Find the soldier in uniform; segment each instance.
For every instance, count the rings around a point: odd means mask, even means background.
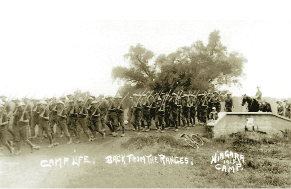
[[[108,109],[109,103],[107,99],[101,99],[100,106],[99,104],[100,113],[100,117],[101,127],[103,132],[106,132],[105,128],[106,114]],[[111,132],[111,130],[113,128],[110,127],[108,127]]]
[[[159,132],[164,133],[165,131],[164,125],[165,119],[165,99],[163,100],[159,97],[157,101],[156,108],[156,114],[157,116],[156,125],[158,129],[157,132]]]
[[[228,91],[227,96],[225,100],[225,110],[224,108],[225,112],[232,112],[232,108],[234,108],[233,105],[233,101],[231,97],[231,93],[229,92]]]
[[[17,150],[17,151],[15,154],[17,155],[21,153],[20,146],[20,140],[23,139],[31,148],[31,152],[33,152],[33,150],[38,150],[39,148],[39,146],[37,146],[31,143],[28,138],[28,131],[27,131],[29,120],[29,115],[27,111],[25,109],[25,103],[21,102],[18,104],[18,108],[13,121],[13,130],[15,135],[15,139]]]
[[[47,106],[47,102],[45,101],[41,101],[40,104],[39,122],[39,126],[44,130],[47,135],[47,136],[49,139],[50,145],[47,147],[52,148],[55,144],[55,146],[59,144],[55,142],[54,141],[52,137],[52,133],[51,128],[49,125],[49,111]]]
[[[150,96],[149,98],[149,102],[150,116],[149,127],[150,129],[151,125],[152,119],[154,123],[156,119],[156,104],[155,100],[153,96]]]
[[[100,110],[98,106],[99,103],[95,100],[96,101],[92,101],[92,105],[90,109],[91,113],[91,121],[93,132],[92,132],[94,136],[94,139],[97,139],[96,133],[97,135],[98,133],[102,135],[104,140],[105,136],[105,133],[101,131],[100,126]]]
[[[88,138],[88,141],[93,141],[93,137],[89,135],[88,128],[86,122],[86,117],[88,114],[88,112],[86,108],[84,107],[83,102],[84,102],[83,99],[79,98],[77,101],[77,107],[74,109],[77,110],[73,113],[77,114],[76,127],[77,125],[77,142],[75,143],[82,143],[81,138],[80,134],[82,129],[83,131]]]
[[[150,115],[149,102],[147,98],[146,100],[146,96],[144,93],[142,100],[143,101],[142,108],[142,121],[141,125],[143,129],[142,132],[149,132],[150,124]],[[145,121],[147,125],[146,127],[145,125]]]
[[[115,119],[114,123],[115,121],[115,126],[116,126],[120,125],[122,128],[122,132],[121,137],[124,137],[125,136],[124,121],[124,106],[122,101],[121,100],[122,97],[118,95],[116,98],[115,106],[116,105],[115,112],[116,114]],[[114,130],[113,132],[115,132],[115,127]]]
[[[257,90],[255,98],[259,101],[257,102],[260,102],[262,98],[262,92],[260,90],[260,86],[257,86]]]
[[[207,106],[208,108],[207,102],[207,98],[203,93],[202,95],[200,107],[201,109],[200,108],[201,114],[201,118],[200,116],[201,122],[205,124],[207,120]]]
[[[64,133],[68,140],[67,144],[71,144],[72,142],[72,138],[71,138],[69,133],[68,130],[66,122],[67,116],[67,111],[65,105],[64,107],[64,102],[60,100],[60,101],[57,102],[57,124],[60,128],[60,130]]]
[[[169,103],[170,107],[170,121],[171,123],[174,127],[173,131],[176,131],[177,133],[178,129],[178,103],[177,98],[175,93],[172,93],[172,97]]]
[[[183,123],[183,127],[187,128],[188,129],[190,122],[190,107],[188,103],[188,96],[189,95],[185,94],[182,96],[182,100],[181,103],[182,107],[181,118]]]
[[[6,111],[4,108],[3,104],[1,102],[0,107],[0,137],[2,144],[6,147],[7,147],[11,154],[15,153],[14,152],[14,150],[10,144],[8,142],[8,137],[7,139],[8,131],[7,129],[8,125],[8,119]]]
[[[278,115],[284,116],[283,115],[284,111],[284,107],[282,106],[282,102],[280,101],[275,102],[278,104],[277,111]]]
[[[110,129],[111,133],[108,135],[111,135],[115,137],[117,135],[114,133],[114,129],[113,127],[115,126],[114,123],[115,110],[115,106],[114,101],[112,97],[108,96],[107,98],[108,100],[108,104],[109,104],[107,109],[106,122],[105,122],[109,129]]]
[[[139,95],[136,95],[136,98],[134,100],[134,125],[137,130],[138,134],[140,132],[142,115],[142,105],[139,98],[138,99]]]
[[[133,106],[134,104],[133,97],[130,97],[129,99],[128,110],[127,114],[128,120],[128,127],[130,130],[131,124],[132,126],[133,111]],[[135,128],[132,130],[135,131]]]
[[[49,124],[51,128],[53,140],[56,137],[60,137],[61,133],[59,126],[57,123],[58,123],[57,118],[58,120],[57,112],[57,108],[56,110],[57,104],[57,102],[55,97],[51,99],[50,98],[50,102],[51,102],[49,106],[50,115],[49,116],[50,120],[49,118]],[[54,131],[54,127],[56,124],[56,134]]]
[[[217,91],[215,91],[214,94],[214,99],[213,104],[216,109],[217,112],[219,113],[221,110],[221,103],[220,105],[221,99],[220,101],[219,95]]]
[[[33,109],[32,114],[31,130],[31,134],[32,138],[36,138],[37,137],[35,132],[36,124],[38,127],[38,137],[42,137],[42,134],[43,132],[39,124],[39,119],[40,103],[38,102],[36,102],[33,108],[31,109]]]
[[[196,107],[196,99],[195,95],[191,94],[190,95],[190,125],[191,123],[193,127],[195,124]]]
[[[67,116],[68,114],[67,120],[67,124],[70,135],[71,136],[75,136],[73,135],[77,136],[77,128],[76,124],[77,118],[77,114],[75,109],[74,102],[73,100],[69,100],[67,110]]]

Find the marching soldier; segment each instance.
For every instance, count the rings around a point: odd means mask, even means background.
[[[190,122],[189,118],[190,114],[190,107],[188,103],[188,96],[189,95],[185,94],[182,96],[182,100],[181,103],[182,107],[181,118],[183,123],[183,127],[187,128],[188,129]]]
[[[190,125],[191,123],[193,127],[195,124],[196,107],[196,100],[195,95],[191,94],[190,95]]]
[[[41,101],[40,103],[40,107],[39,122],[39,126],[44,130],[47,135],[47,136],[49,139],[50,145],[47,147],[52,148],[55,144],[55,146],[59,144],[55,142],[54,141],[52,135],[51,127],[49,125],[49,111],[47,105],[48,105],[46,101]]]
[[[8,135],[8,129],[7,131],[8,123],[8,117],[5,109],[4,108],[3,104],[1,102],[0,107],[0,137],[2,144],[6,147],[7,147],[11,154],[15,153],[14,152],[14,148],[12,148],[8,142],[7,133]]]
[[[149,102],[147,98],[146,100],[146,96],[144,93],[142,100],[143,101],[142,108],[142,120],[141,125],[143,129],[142,132],[149,132],[150,122],[150,115]],[[147,125],[145,128],[145,121]]]
[[[117,96],[116,99],[116,104],[115,102],[116,107],[115,110],[116,112],[115,116],[116,114],[115,121],[115,126],[116,126],[120,125],[122,128],[122,132],[121,137],[124,137],[125,136],[124,121],[124,107],[123,103],[121,99],[121,96]],[[115,133],[115,129],[114,127],[114,131]]]
[[[111,135],[115,137],[116,135],[114,132],[114,127],[115,127],[114,123],[115,109],[115,105],[112,97],[110,96],[107,97],[109,105],[108,106],[107,111],[106,122],[105,122],[109,129],[110,129],[111,133],[108,135]]]
[[[20,146],[20,140],[23,139],[31,148],[31,152],[33,152],[33,150],[38,150],[39,148],[39,146],[37,146],[31,143],[28,138],[27,134],[28,134],[27,128],[28,128],[29,119],[29,115],[27,111],[25,109],[25,103],[21,102],[18,104],[18,108],[15,115],[13,122],[13,129],[15,136],[16,148],[17,146],[17,151],[15,154],[17,155],[21,153]]]
[[[234,108],[233,105],[233,101],[231,97],[231,93],[229,92],[228,91],[227,96],[225,100],[225,111],[228,112],[232,112],[232,108]]]
[[[76,122],[77,128],[77,143],[81,143],[81,140],[80,135],[82,129],[84,133],[85,133],[88,138],[88,141],[93,141],[93,137],[89,135],[88,128],[86,124],[86,117],[88,114],[87,110],[83,105],[82,103],[85,102],[81,98],[77,100],[77,107],[74,109],[77,110],[73,113],[77,114],[77,118]]]
[[[128,127],[130,130],[131,124],[132,126],[133,111],[133,106],[134,104],[133,97],[130,97],[129,100],[128,110],[127,114],[128,120]],[[132,130],[135,131],[135,128]]]
[[[149,98],[149,102],[150,116],[149,127],[150,129],[151,125],[152,119],[154,123],[156,119],[156,105],[155,98],[152,96],[150,96]]]
[[[35,102],[35,104],[33,108],[31,109],[33,109],[32,114],[31,130],[31,134],[32,138],[36,138],[37,137],[35,132],[36,124],[38,127],[38,137],[42,137],[42,133],[43,133],[42,129],[39,124],[39,118],[40,108],[40,104],[39,102]]]
[[[134,125],[137,130],[138,133],[140,133],[141,124],[142,116],[142,104],[140,103],[140,99],[138,97],[141,95],[136,95],[134,107]]]
[[[103,98],[103,100],[102,98],[99,106],[100,112],[100,117],[101,127],[103,132],[106,132],[105,127],[106,123],[105,125],[106,119],[106,114],[109,107],[108,108],[109,104],[109,103],[107,99]],[[112,128],[110,127],[108,127],[110,130],[110,132]]]
[[[74,104],[74,101],[73,100],[69,100],[67,110],[67,116],[68,114],[67,120],[67,124],[70,135],[71,136],[75,136],[73,135],[77,136],[77,125],[76,127],[77,116]]]
[[[66,122],[67,116],[67,111],[63,101],[62,102],[61,100],[57,102],[57,124],[60,128],[61,132],[63,132],[67,138],[68,140],[67,144],[71,144],[72,142],[72,138],[71,138],[69,133],[68,130]]]
[[[92,132],[94,136],[94,139],[97,139],[96,134],[98,134],[98,133],[102,135],[104,140],[105,136],[105,133],[100,130],[100,110],[98,106],[98,102],[96,101],[92,101],[92,105],[90,109],[91,113],[91,121],[93,132]]]
[[[57,118],[58,120],[57,112],[57,108],[56,110],[57,104],[55,96],[54,98],[50,99],[51,102],[49,106],[50,115],[49,116],[50,120],[49,118],[49,124],[51,128],[52,133],[52,137],[54,138],[56,137],[60,137],[61,133],[59,126],[57,123],[58,123]],[[56,134],[54,131],[54,127],[56,124]]]
[[[172,93],[172,98],[169,103],[170,107],[170,121],[171,123],[174,127],[173,131],[176,131],[177,133],[178,129],[178,103],[177,98],[175,93]]]
[[[165,131],[164,125],[165,119],[165,99],[164,101],[159,97],[157,101],[156,108],[156,114],[157,116],[156,125],[158,129],[157,132],[159,132],[164,133]]]

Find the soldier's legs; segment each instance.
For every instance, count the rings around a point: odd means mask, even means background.
[[[141,114],[140,113],[142,112],[139,112],[135,114],[135,125],[137,129],[137,132],[140,132],[141,122]]]
[[[86,122],[85,123],[85,118],[77,118],[77,123],[76,121],[77,127],[77,139],[81,140],[80,139],[80,134],[82,129],[88,138],[89,140],[90,138],[90,134],[89,136],[87,125],[85,124]]]
[[[111,119],[111,114],[108,113],[106,117],[105,125],[106,124],[112,133],[113,131],[114,133],[113,129],[113,126],[111,122],[112,118]]]
[[[2,144],[6,147],[7,147],[11,154],[12,152],[13,154],[13,150],[11,149],[13,149],[9,144],[7,141],[7,136],[8,132],[6,128],[5,129],[5,125],[3,128],[0,128],[0,137]]]
[[[51,134],[51,132],[52,134],[51,129],[47,121],[40,121],[40,127],[41,127],[43,131],[46,131],[44,132],[48,135],[47,136],[49,139],[50,144],[54,143],[53,142],[53,139]]]
[[[69,141],[71,140],[70,137],[70,133],[69,135],[68,129],[66,124],[66,120],[64,119],[60,119],[62,120],[58,120],[58,124],[60,128],[60,131],[63,132]]]
[[[125,131],[124,126],[124,113],[119,113],[117,117],[118,117],[118,123],[119,121],[121,128],[122,126],[122,132],[124,135],[124,129]]]
[[[92,124],[93,124],[95,129],[95,133],[97,133],[98,135],[98,133],[102,135],[103,136],[104,136],[104,132],[102,132],[100,126],[101,124],[100,119],[98,119],[93,121],[92,120]]]

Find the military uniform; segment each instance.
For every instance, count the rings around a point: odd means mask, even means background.
[[[192,125],[193,126],[195,125],[195,121],[196,109],[196,100],[194,95],[191,95],[190,100],[190,122]]]
[[[282,103],[278,103],[277,111],[278,115],[284,116],[283,115],[284,111],[284,107],[280,104]]]
[[[67,116],[68,114],[67,120],[67,124],[70,135],[71,136],[75,135],[76,136],[78,135],[77,131],[77,127],[76,123],[77,119],[77,113],[75,107],[73,103],[75,102],[71,101],[70,100],[67,110]]]
[[[133,116],[134,116],[133,113],[134,107],[133,109],[134,102],[132,98],[133,97],[130,97],[129,104],[128,113],[127,111],[128,121],[128,128],[130,128],[132,124]],[[135,131],[135,126],[134,129]]]
[[[137,132],[140,132],[141,123],[142,115],[142,104],[139,102],[135,102],[134,109],[134,123],[135,127],[137,130]],[[138,101],[138,99],[135,100]]]
[[[113,99],[110,99],[112,100],[108,103],[110,103],[110,108],[108,105],[108,108],[106,120],[106,124],[110,129],[113,134],[114,131],[114,127],[115,127],[114,123],[115,125],[114,120],[116,115],[115,108],[116,106],[114,102],[113,103]]]
[[[1,110],[3,111],[0,111],[0,139],[2,143],[5,147],[7,147],[11,154],[12,152],[13,154],[13,148],[9,145],[7,136],[8,134],[8,118],[5,110]],[[0,106],[2,106],[1,104]]]
[[[77,104],[76,110],[75,108],[77,115],[76,125],[77,127],[77,141],[78,139],[77,143],[81,142],[80,135],[82,129],[83,131],[88,138],[89,141],[91,141],[94,139],[89,135],[88,128],[86,122],[86,117],[88,113],[87,109],[81,104],[79,104],[78,106]]]
[[[115,124],[113,125],[118,126],[119,124],[122,128],[122,135],[121,135],[122,137],[125,136],[124,129],[124,106],[122,102],[118,102],[114,105],[116,105],[115,110],[115,122],[114,120]],[[121,99],[121,97],[119,96],[115,98]],[[114,130],[113,132],[115,132],[115,127]]]
[[[97,104],[97,101],[93,101],[93,105],[90,110],[91,112],[91,120],[92,128],[94,132],[93,131],[94,138],[96,138],[96,134],[99,133],[103,136],[103,138],[105,137],[105,133],[101,131],[100,126],[100,111],[99,107],[95,108],[94,105],[95,104]]]
[[[233,102],[232,98],[229,96],[225,99],[225,111],[228,112],[232,112]]]
[[[285,117],[290,118],[291,118],[290,113],[291,108],[291,104],[289,102],[288,104],[286,100],[285,102],[286,103],[285,108]]]
[[[142,120],[141,124],[142,122],[141,126],[143,127],[143,131],[142,129],[143,132],[146,131],[148,132],[150,127],[150,110],[149,105],[150,105],[148,100],[145,100],[145,101],[142,106]],[[147,127],[145,127],[145,126],[145,121],[147,125]]]
[[[176,132],[177,130],[178,132],[178,102],[175,96],[174,99],[173,97],[169,103],[170,107],[170,114],[169,118],[172,125],[174,126]]]
[[[190,107],[188,105],[188,99],[186,97],[188,96],[184,95],[181,103],[182,107],[181,118],[183,123],[183,127],[189,127],[190,121]]]
[[[71,144],[72,142],[72,138],[71,138],[69,133],[68,130],[66,122],[67,118],[67,111],[65,107],[57,106],[57,124],[59,127],[61,132],[63,132],[68,139],[68,144]],[[63,104],[63,105],[65,104],[61,101],[59,102],[57,103],[59,104]]]
[[[156,119],[156,103],[154,99],[152,98],[149,102],[150,116],[150,123],[149,121],[150,125],[149,127],[151,127],[151,123],[153,119],[154,123]]]
[[[46,108],[41,107],[40,109],[39,122],[39,126],[40,126],[42,130],[44,130],[47,135],[49,139],[50,144],[49,147],[53,147],[53,143],[52,132],[51,127],[49,125],[49,110]],[[44,105],[44,102],[43,103]]]
[[[159,132],[162,127],[161,133],[162,132],[166,132],[163,130],[165,130],[164,126],[165,122],[165,98],[162,102],[162,99],[159,98],[157,103],[156,106],[156,113],[157,117],[156,121],[156,125],[158,129],[157,132]]]
[[[106,99],[102,99],[102,102],[100,102],[101,104],[99,105],[100,113],[100,117],[101,127],[103,131],[104,133],[105,131],[105,126],[106,118],[106,114],[108,109],[108,105],[109,105],[107,100]],[[112,130],[111,126],[110,128],[109,126],[110,131]]]

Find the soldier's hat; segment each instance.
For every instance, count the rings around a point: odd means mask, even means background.
[[[160,101],[162,100],[159,96],[157,100]]]
[[[133,99],[133,97],[131,96],[128,98]]]
[[[43,104],[47,105],[47,102],[45,101],[40,101],[39,104]]]
[[[276,103],[281,103],[281,101],[279,100],[277,100]],[[284,103],[286,101],[285,99]]]
[[[17,106],[20,107],[21,106],[25,106],[25,103],[21,101],[22,102],[19,102]]]
[[[215,91],[213,92],[218,94],[218,91]]]
[[[190,97],[194,97],[194,94],[189,94]]]
[[[0,98],[2,99],[6,99],[8,97],[4,95],[1,95]]]
[[[217,108],[215,107],[211,108],[214,110]]]
[[[172,96],[176,96],[177,94],[176,93],[172,93]]]
[[[92,104],[97,104],[99,102],[97,101],[93,101]]]
[[[166,94],[162,92],[161,95],[165,95]]]
[[[64,104],[63,101],[60,100],[56,103],[59,104]]]
[[[73,97],[73,95],[72,94],[68,94],[67,97],[71,97],[69,96]]]
[[[66,99],[66,97],[65,96],[61,96],[60,99]]]
[[[94,101],[96,98],[95,96],[90,96],[90,99],[91,97]],[[103,94],[102,99],[104,96]],[[101,96],[100,94],[99,96]]]
[[[69,103],[74,103],[74,100],[69,100]]]
[[[146,97],[146,94],[143,94],[142,97]]]
[[[181,97],[183,98],[188,97],[188,96],[189,95],[185,94]]]
[[[95,100],[91,97],[89,97],[88,100]]]
[[[78,102],[82,102],[85,101],[81,98],[80,98],[76,101]]]
[[[149,97],[150,98],[154,98],[151,94]]]

